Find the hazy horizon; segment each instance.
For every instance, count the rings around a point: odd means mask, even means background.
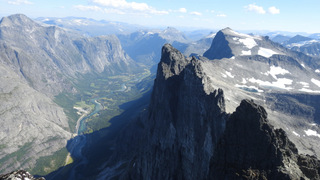
[[[160,2],[148,0],[136,0],[132,1],[126,0],[78,0],[64,1],[60,0],[54,1],[26,0],[0,0],[0,16],[2,17],[20,13],[26,15],[31,18],[46,17],[78,17],[91,18],[97,20],[102,20],[122,22],[139,25],[147,27],[165,27],[170,26],[180,28],[207,29],[222,29],[226,27],[231,27],[232,29],[244,31],[252,30],[259,31],[281,31],[296,32],[319,33],[320,25],[316,23],[320,13],[317,8],[320,4],[320,2],[315,0],[309,0],[308,2],[276,1],[272,0],[265,2],[258,2],[250,0],[237,1],[235,0],[229,0],[221,2],[217,0],[200,0],[196,2],[188,0],[183,1],[179,0],[172,1],[164,0]]]

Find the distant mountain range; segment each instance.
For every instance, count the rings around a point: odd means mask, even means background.
[[[153,67],[157,64],[161,56],[161,52],[159,50],[165,43],[170,43],[182,52],[185,56],[196,55],[202,55],[210,46],[211,42],[215,35],[215,33],[211,33],[207,35],[199,40],[194,42],[187,39],[183,32],[177,30],[177,29],[170,27],[166,28],[168,29],[162,30],[139,31],[128,35],[118,35],[119,38],[124,49],[129,55],[131,57],[136,61],[143,64]]]
[[[279,35],[275,36],[272,40],[281,44],[293,50],[304,53],[304,54],[315,57],[320,57],[320,48],[319,50],[320,44],[320,39],[318,34],[313,34],[308,37],[303,36],[301,35],[297,35],[293,37]]]
[[[70,29],[77,31],[82,35],[91,36],[111,35],[118,34],[126,34],[134,32],[144,28],[145,27],[120,22],[116,22],[103,20],[98,21],[93,19],[77,17],[67,17],[63,18],[47,17],[39,17],[41,18],[36,18],[35,21],[46,24],[51,25],[55,25],[63,28]]]

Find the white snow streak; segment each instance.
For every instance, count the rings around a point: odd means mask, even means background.
[[[316,136],[320,138],[320,133],[319,135],[316,131],[309,129],[307,130],[305,130],[305,132],[307,136]]]
[[[293,130],[293,134],[299,137],[300,137],[300,135],[294,131]]]
[[[275,54],[279,54],[278,53],[270,49],[260,47],[258,51],[258,55],[259,55],[269,58],[273,55]]]
[[[225,71],[226,75],[230,77],[230,78],[234,78],[235,76],[231,74],[231,72],[226,71],[226,73]]]
[[[313,78],[310,80],[316,85],[319,87],[320,87],[320,81]]]
[[[316,91],[305,88],[300,89],[298,90],[302,92],[313,93],[320,93],[320,91]]]

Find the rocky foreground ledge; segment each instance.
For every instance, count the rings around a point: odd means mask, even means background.
[[[22,170],[17,170],[19,171],[14,171],[10,173],[6,174],[0,175],[0,180],[45,180],[45,178],[41,177],[40,178],[36,178],[29,173],[29,172]]]

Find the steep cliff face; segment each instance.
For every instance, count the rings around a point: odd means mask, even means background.
[[[162,52],[162,57],[158,67],[158,73],[156,78],[147,120],[146,126],[149,132],[147,133],[149,147],[144,157],[136,161],[135,173],[129,174],[134,177],[165,179],[175,178],[178,179],[193,179],[207,177],[209,161],[213,154],[213,149],[224,128],[225,119],[223,90],[216,90],[209,95],[203,90],[201,69],[196,59],[186,60],[182,54],[169,45],[164,45]],[[139,172],[139,168],[144,170]]]
[[[203,55],[209,59],[215,59],[230,58],[233,56],[234,56],[227,40],[227,35],[223,32],[225,31],[219,31],[216,35],[212,42],[210,47]],[[227,30],[229,29],[224,29]]]
[[[227,115],[224,109],[224,102],[223,91],[218,89],[209,94],[204,91],[202,82],[204,76],[196,59],[187,59],[178,51],[168,44],[162,48],[162,57],[160,61],[149,108],[130,128],[126,129],[126,133],[118,139],[125,139],[126,144],[121,143],[120,151],[116,153],[115,158],[125,154],[129,158],[125,160],[126,168],[124,169],[118,168],[114,171],[108,171],[113,168],[108,168],[100,174],[102,179],[106,177],[115,176],[125,179],[129,178],[136,179],[195,179],[208,177],[210,160],[212,158],[215,145],[223,131]],[[124,160],[118,160],[116,162],[124,162]]]
[[[281,129],[274,129],[267,119],[267,114],[264,108],[255,104],[251,101],[243,100],[237,110],[229,117],[224,134],[218,144],[215,152],[212,165],[210,171],[211,175],[210,178],[217,179],[302,179],[319,179],[319,166],[320,161],[313,157],[309,156],[299,155],[296,147],[288,138],[285,132]]]

